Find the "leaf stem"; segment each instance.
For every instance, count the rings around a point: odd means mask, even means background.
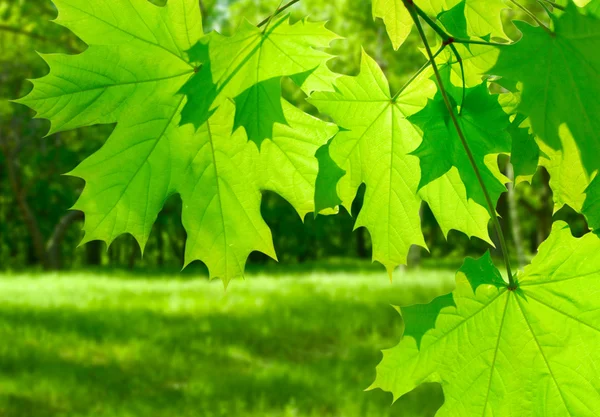
[[[428,60],[399,90],[392,98],[392,101],[395,101],[421,74],[430,66],[432,61]],[[447,45],[443,44],[433,56],[434,59],[444,50]]]
[[[483,41],[482,40],[466,39],[454,38],[454,43],[465,44],[472,44],[479,45],[500,47],[507,46],[511,45],[511,43],[499,43]]]
[[[459,64],[461,72],[462,84],[462,93],[461,104],[459,112],[459,115],[462,114],[462,108],[463,110],[466,94],[466,84],[464,67],[462,58],[458,51],[452,41],[449,45],[457,60]]]
[[[277,8],[277,10],[271,15],[266,18],[257,25],[259,28],[265,25],[273,18],[289,8],[300,1],[301,0],[291,0],[286,4],[282,6]]]
[[[443,29],[436,23],[420,8],[411,0],[402,0],[405,2],[405,6],[408,3],[412,5],[412,6],[416,12],[416,14],[422,18],[442,39],[444,43],[448,43],[451,38],[444,29]]]
[[[495,208],[471,150],[460,125],[456,114],[446,91],[438,68],[424,31],[419,19],[418,9],[414,4],[412,0],[403,0],[417,28],[429,58],[441,93],[446,107],[473,169],[484,194],[493,223],[500,242],[500,248],[502,252],[508,276],[509,283],[508,288],[512,290],[516,289],[517,285],[512,274],[508,251],[505,238],[497,216]]]
[[[553,37],[555,36],[554,32],[547,27],[535,14],[528,9],[526,8],[515,0],[510,0],[511,4],[512,3],[524,12],[531,18],[544,30],[551,36]]]

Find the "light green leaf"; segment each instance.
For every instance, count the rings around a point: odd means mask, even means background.
[[[578,212],[582,212],[582,207],[585,200],[585,192],[591,181],[591,177],[588,174],[582,162],[582,154],[566,125],[562,124],[559,128],[559,135],[561,142],[561,150],[556,150],[549,146],[541,140],[536,140],[539,146],[542,154],[540,161],[540,165],[546,168],[550,176],[550,186],[553,192],[554,208],[555,212],[561,209],[564,205],[568,205],[574,210]]]
[[[383,360],[377,368],[377,378],[372,387],[390,391],[396,399],[423,383],[440,382],[444,391],[445,403],[436,415],[440,417],[489,416],[549,416],[592,417],[600,410],[600,373],[596,364],[600,361],[600,300],[598,296],[600,289],[600,238],[592,233],[576,240],[564,222],[555,223],[550,237],[540,248],[536,259],[518,276],[519,288],[513,292],[499,282],[499,273],[487,256],[477,261],[471,260],[457,273],[454,304],[440,310],[437,304],[432,305],[431,314],[439,314],[433,329],[430,321],[423,322],[423,327],[412,332],[423,335],[418,345],[414,336],[406,334],[399,345],[384,352]]]
[[[37,110],[37,117],[49,119],[51,123],[51,133],[99,123],[113,123],[119,120],[124,110],[147,98],[155,89],[167,88],[176,92],[193,73],[193,66],[187,62],[184,51],[190,48],[202,35],[201,19],[196,0],[172,0],[166,7],[157,7],[144,0],[116,0],[112,2],[94,2],[79,0],[58,0],[54,3],[60,9],[57,22],[67,27],[83,39],[90,47],[82,54],[73,56],[58,54],[42,55],[50,67],[50,74],[33,82],[35,88],[27,97],[16,101]],[[171,97],[171,102],[176,103],[180,98]]]
[[[356,222],[356,227],[366,227],[370,232],[373,243],[373,258],[383,264],[390,271],[399,264],[405,263],[411,245],[425,245],[420,225],[419,211],[422,200],[427,201],[445,233],[453,228],[489,241],[487,226],[489,219],[486,209],[466,197],[465,187],[456,172],[451,172],[428,185],[419,192],[418,186],[421,175],[418,158],[409,154],[421,144],[421,132],[408,121],[407,117],[421,110],[435,93],[435,86],[427,73],[411,85],[396,99],[392,98],[387,80],[374,60],[363,52],[360,74],[356,77],[345,76],[337,80],[335,93],[314,93],[309,100],[322,112],[331,116],[342,129],[330,144],[330,156],[346,174],[337,185],[337,192],[346,208],[350,207],[360,185],[366,184],[365,202]]]
[[[207,264],[212,278],[220,277],[227,283],[230,279],[243,276],[245,260],[252,251],[260,251],[275,258],[270,231],[260,214],[261,190],[274,191],[289,201],[302,217],[313,210],[313,198],[318,166],[316,158],[310,157],[336,132],[336,128],[307,115],[282,100],[285,115],[290,125],[275,125],[274,139],[265,141],[260,153],[255,144],[249,141],[241,129],[232,135],[234,107],[231,103],[225,102],[196,134],[192,141],[180,144],[179,149],[189,156],[187,164],[182,164],[185,176],[177,189],[183,201],[183,223],[188,235],[186,250],[186,264],[198,259]],[[190,125],[182,129],[193,129]]]
[[[205,122],[213,111],[229,99],[234,99],[238,105],[237,113],[236,126],[244,126],[250,139],[258,144],[270,137],[274,121],[281,121],[280,94],[280,78],[287,75],[307,93],[314,91],[330,91],[336,75],[330,71],[326,63],[332,56],[323,51],[337,36],[325,28],[324,23],[316,23],[303,20],[290,24],[288,15],[273,20],[268,27],[258,28],[245,20],[232,37],[227,37],[215,32],[208,35],[195,45],[189,52],[191,60],[202,67],[187,83],[181,91],[189,97],[182,113],[182,124],[191,123],[197,128]]]
[[[600,53],[600,21],[594,17],[582,15],[575,10],[575,6],[571,5],[559,18],[554,18],[555,33],[552,37],[541,28],[531,26],[523,22],[514,22],[523,34],[522,40],[510,46],[505,46],[501,48],[497,64],[490,72],[503,78],[512,83],[518,83],[522,92],[520,104],[516,110],[529,117],[534,134],[554,150],[561,150],[560,130],[563,124],[570,131],[581,153],[584,166],[589,176],[600,168],[600,120],[597,116],[600,112]]]
[[[402,0],[373,0],[373,18],[381,18],[384,22],[393,46],[395,50],[399,49],[409,36],[414,24],[412,19]]]
[[[157,7],[144,0],[118,0],[110,3],[81,0],[57,0],[61,21],[83,38],[90,47],[81,55],[45,55],[50,67],[50,74],[34,82],[34,90],[20,101],[38,111],[38,116],[51,120],[52,132],[100,123],[116,123],[116,127],[104,146],[69,174],[85,179],[86,185],[74,208],[83,211],[86,218],[83,242],[102,240],[110,243],[121,234],[131,233],[143,249],[156,219],[166,200],[174,194],[180,194],[183,202],[183,223],[187,233],[186,264],[198,259],[206,263],[212,277],[222,278],[225,283],[242,275],[247,256],[255,249],[275,258],[270,231],[260,214],[261,190],[274,191],[288,200],[302,217],[313,210],[318,161],[313,154],[337,132],[336,127],[309,116],[277,97],[282,114],[273,118],[272,139],[264,142],[260,153],[242,130],[232,135],[235,119],[235,105],[227,100],[209,121],[196,130],[192,125],[181,126],[181,113],[187,99],[178,92],[195,71],[185,52],[200,39],[201,20],[197,0],[170,0],[166,7]]]

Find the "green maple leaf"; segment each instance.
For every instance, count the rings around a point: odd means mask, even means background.
[[[509,128],[508,131],[512,138],[511,155],[511,161],[514,171],[515,182],[517,184],[523,181],[531,182],[533,176],[536,172],[540,161],[540,149],[535,140],[534,136],[530,134],[529,129],[522,126],[525,118],[521,115],[516,115]]]
[[[331,157],[330,150],[331,140],[328,144],[320,148],[315,155],[319,162],[319,168],[315,186],[315,215],[325,210],[335,208],[343,203],[336,191],[337,184],[344,176],[346,172],[340,168]]]
[[[323,113],[330,115],[342,129],[330,143],[329,152],[332,159],[346,173],[337,184],[336,191],[346,208],[350,207],[361,184],[367,184],[364,204],[356,222],[356,227],[366,227],[372,236],[373,246],[373,258],[383,264],[390,271],[399,264],[405,263],[411,245],[425,245],[420,225],[419,209],[424,199],[429,205],[445,234],[454,229],[489,241],[487,226],[490,217],[485,208],[471,200],[467,199],[467,193],[456,169],[452,169],[419,191],[418,186],[421,175],[418,158],[409,154],[419,146],[422,140],[420,131],[408,121],[407,117],[421,110],[435,93],[435,86],[427,73],[411,85],[396,98],[392,98],[387,80],[376,62],[363,52],[360,74],[356,77],[344,76],[336,81],[335,92],[321,92],[313,94],[309,100]]]
[[[586,8],[588,13],[598,18],[600,18],[600,1],[598,0],[592,0],[587,6]]]
[[[488,256],[477,261],[469,260],[458,273],[453,298],[455,306],[446,300],[432,305],[430,313],[438,316],[433,328],[430,320],[423,321],[420,328],[413,328],[396,347],[386,351],[377,369],[377,377],[373,387],[392,392],[395,400],[425,382],[441,382],[446,400],[437,416],[596,416],[600,407],[600,373],[597,365],[600,360],[600,300],[598,296],[600,289],[600,237],[590,234],[576,240],[565,223],[558,222],[532,262],[518,277],[518,290],[509,290]]]
[[[439,178],[453,167],[457,168],[463,183],[465,184],[468,198],[472,199],[481,206],[487,206],[486,199],[461,141],[440,93],[437,93],[435,98],[429,101],[424,109],[410,117],[410,121],[420,127],[424,133],[422,144],[412,153],[420,158],[421,171],[420,188]],[[461,112],[455,111],[460,126],[468,143],[484,182],[494,203],[506,189],[500,179],[504,180],[496,168],[494,173],[486,163],[486,157],[490,155],[511,152],[511,137],[507,129],[510,124],[508,116],[502,109],[496,96],[492,96],[488,91],[486,83],[467,90]],[[462,93],[459,89],[450,87],[449,92],[454,91],[454,103],[462,99]],[[446,81],[445,85],[449,85],[449,72],[446,66],[444,72]]]
[[[384,21],[389,36],[395,50],[399,49],[409,36],[414,24],[411,16],[404,4],[403,0],[373,0],[372,7],[373,18],[380,18]]]
[[[324,23],[316,23],[303,20],[290,25],[288,15],[273,20],[267,27],[260,29],[245,20],[233,36],[229,37],[213,32],[196,44],[189,52],[191,60],[201,66],[197,74],[192,77],[181,90],[189,99],[182,112],[182,123],[192,123],[197,129],[209,118],[211,113],[228,99],[236,100],[237,112],[235,128],[244,127],[250,139],[260,145],[264,139],[271,139],[274,122],[285,123],[280,104],[281,89],[280,82],[282,76],[289,76],[306,92],[331,90],[332,82],[337,76],[325,65],[332,56],[323,51],[337,36],[325,28]]]
[[[116,122],[131,105],[146,99],[156,89],[161,93],[168,89],[176,92],[194,72],[194,66],[187,61],[186,52],[202,35],[202,25],[198,4],[193,0],[171,0],[166,7],[157,7],[144,0],[119,0],[112,2],[94,2],[79,0],[55,0],[55,4],[60,12],[55,22],[68,28],[90,46],[84,53],[73,56],[58,54],[42,55],[50,68],[50,75],[33,81],[34,89],[27,97],[16,101],[37,110],[37,117],[49,119],[51,123],[50,134],[61,131],[94,124]],[[173,96],[172,101],[182,100]]]
[[[600,21],[594,17],[580,14],[573,5],[569,5],[566,12],[557,18],[553,17],[555,29],[552,36],[539,27],[533,27],[523,22],[514,22],[523,35],[522,39],[513,45],[501,47],[497,64],[490,72],[501,77],[509,82],[520,86],[521,100],[517,110],[521,113],[529,117],[533,133],[553,149],[561,149],[561,126],[567,126],[581,152],[584,167],[590,175],[600,168],[598,156],[600,152],[600,120],[597,116],[600,112],[600,53]]]
[[[186,52],[202,37],[201,18],[197,0],[170,0],[165,7],[157,7],[144,0],[116,0],[109,3],[80,0],[55,0],[59,13],[58,21],[80,36],[90,47],[80,55],[45,55],[51,73],[34,82],[34,90],[19,102],[26,104],[52,123],[52,132],[100,123],[116,123],[116,127],[104,146],[69,174],[85,179],[86,186],[74,208],[83,211],[86,217],[84,243],[93,240],[103,240],[109,243],[123,233],[131,233],[144,249],[153,225],[167,198],[180,193],[183,203],[183,221],[188,237],[186,245],[186,264],[198,259],[207,264],[212,277],[220,277],[226,282],[243,274],[244,263],[249,253],[257,249],[275,258],[270,231],[260,215],[261,190],[272,190],[288,200],[302,217],[313,210],[313,201],[318,162],[312,155],[337,132],[336,127],[309,116],[277,97],[287,124],[276,124],[273,129],[273,139],[265,142],[260,153],[254,143],[250,143],[242,130],[232,135],[235,119],[235,105],[229,101],[197,130],[191,125],[181,126],[181,112],[187,99],[178,92],[196,71]]]

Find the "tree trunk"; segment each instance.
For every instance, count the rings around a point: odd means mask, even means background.
[[[60,219],[59,223],[56,225],[47,245],[46,256],[48,267],[52,269],[60,269],[62,266],[60,256],[60,247],[69,228],[75,221],[83,220],[83,213],[78,211],[71,211]]]
[[[17,169],[14,157],[7,152],[6,148],[3,147],[6,165],[6,168],[10,183],[17,205],[19,212],[26,226],[31,238],[33,251],[38,262],[47,270],[50,266],[46,254],[46,248],[44,236],[42,234],[37,220],[27,201],[24,191],[21,189],[19,180],[17,177]]]

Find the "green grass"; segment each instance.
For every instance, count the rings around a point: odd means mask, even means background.
[[[452,290],[452,272],[415,271],[399,274],[391,285],[384,273],[309,273],[277,277],[253,275],[244,282],[233,282],[225,293],[220,283],[203,280],[184,280],[166,276],[147,279],[117,273],[113,276],[96,274],[0,275],[0,417],[90,416],[99,417],[183,417],[188,416],[211,417],[353,417],[432,416],[443,400],[439,386],[433,384],[416,390],[391,406],[391,395],[380,391],[362,391],[373,381],[381,350],[397,344],[401,331],[401,320],[389,304],[400,305],[427,301],[438,294]]]

